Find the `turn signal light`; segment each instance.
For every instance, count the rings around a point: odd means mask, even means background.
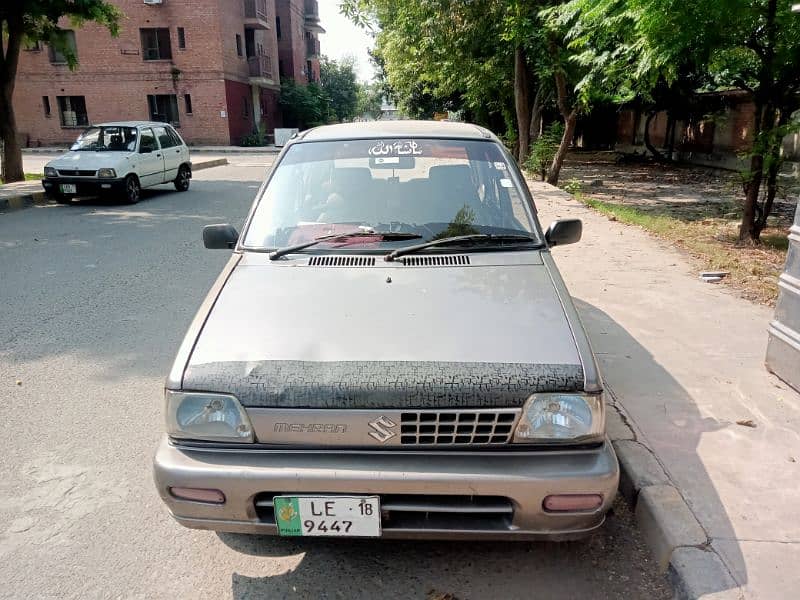
[[[550,495],[546,497],[543,502],[543,507],[546,512],[578,512],[596,510],[602,505],[603,499],[602,495],[596,494],[566,494],[562,495]]]
[[[222,491],[215,489],[187,488],[185,487],[170,487],[169,490],[172,496],[179,499],[212,504],[225,504],[225,496]]]

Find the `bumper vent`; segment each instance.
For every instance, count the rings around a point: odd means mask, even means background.
[[[379,494],[381,511],[381,529],[386,530],[443,530],[460,531],[467,530],[490,531],[504,531],[510,528],[514,512],[513,503],[509,498],[500,496],[428,495],[402,494]],[[294,492],[290,493],[270,492],[261,492],[255,496],[256,514],[262,523],[275,524],[273,497],[281,495],[310,496],[319,495],[330,496],[341,495],[316,492]]]
[[[401,417],[401,446],[447,446],[504,445],[509,443],[519,411],[515,409],[489,409],[487,410],[457,411],[432,411],[402,412]]]
[[[312,256],[309,261],[309,266],[342,267],[366,267],[375,265],[375,258],[368,256]]]
[[[59,175],[64,176],[73,176],[88,177],[92,177],[96,176],[96,171],[92,170],[65,170],[59,169],[58,171]]]
[[[471,260],[468,255],[445,255],[443,256],[405,256],[401,258],[403,266],[446,266],[469,265]]]

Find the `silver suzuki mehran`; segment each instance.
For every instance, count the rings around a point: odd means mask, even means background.
[[[579,241],[581,221],[560,219],[542,233],[530,193],[512,157],[494,135],[480,127],[462,123],[397,121],[325,126],[299,134],[286,145],[259,192],[240,235],[231,225],[209,225],[202,231],[206,247],[234,250],[230,259],[196,315],[166,381],[166,434],[155,456],[155,485],[175,519],[189,527],[222,531],[303,536],[455,538],[573,539],[599,528],[618,488],[618,463],[605,433],[605,409],[601,379],[585,332],[549,250],[552,246]]]

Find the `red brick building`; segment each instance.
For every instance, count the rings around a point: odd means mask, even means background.
[[[192,144],[236,144],[257,129],[268,134],[282,125],[278,101],[281,77],[290,77],[301,83],[319,79],[319,42],[316,34],[324,32],[319,22],[317,0],[112,0],[124,13],[119,37],[113,39],[105,28],[89,23],[67,34],[80,62],[75,72],[68,69],[63,56],[44,45],[22,51],[14,97],[17,125],[24,146],[41,146],[70,143],[87,124],[109,121],[147,119],[166,121],[180,128],[181,135]]]

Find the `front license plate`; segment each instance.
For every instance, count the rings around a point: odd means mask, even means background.
[[[305,497],[277,496],[273,499],[275,516],[279,534],[283,536],[332,536],[377,537],[381,536],[379,498],[374,496],[349,497],[339,496],[313,496]]]
[[[60,188],[61,193],[68,194],[75,194],[77,191],[76,184],[62,184],[61,183]]]

